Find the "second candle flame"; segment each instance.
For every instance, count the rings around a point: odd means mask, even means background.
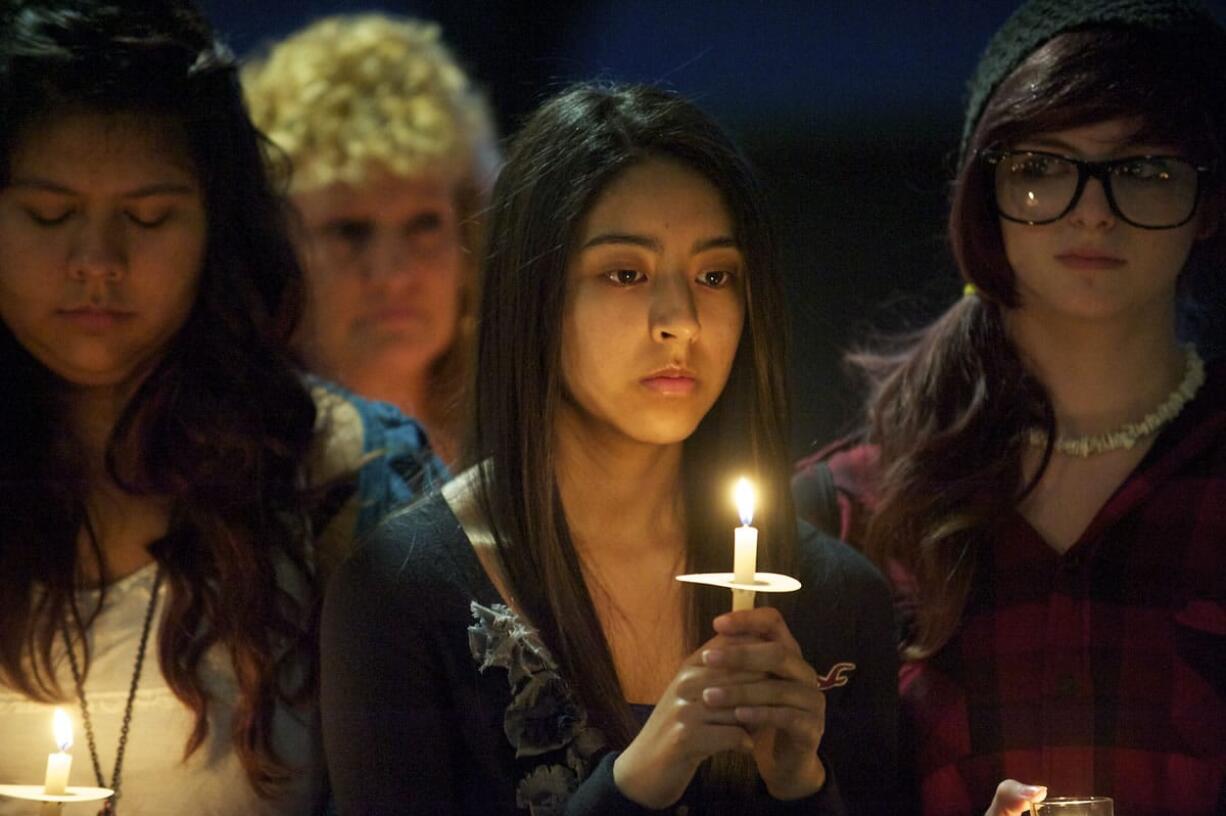
[[[734,497],[742,525],[750,526],[754,516],[755,495],[752,485],[747,478],[742,477],[737,482],[734,489]]]
[[[60,752],[66,752],[73,746],[73,728],[71,719],[67,713],[61,708],[56,708],[53,715],[53,733]]]

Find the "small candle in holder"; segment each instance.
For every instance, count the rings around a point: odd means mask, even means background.
[[[53,732],[59,751],[49,754],[43,792],[49,795],[63,795],[66,791],[72,760],[68,751],[73,742],[73,731],[70,716],[61,708],[56,708],[53,717]]]
[[[1035,816],[1113,816],[1113,802],[1111,798],[1093,796],[1091,797],[1064,797],[1050,798],[1036,804],[1031,803],[1031,813]]]
[[[736,484],[734,491],[734,496],[742,525],[734,530],[734,581],[738,583],[754,583],[756,575],[756,557],[758,530],[751,526],[754,510],[755,498],[753,488],[747,478],[740,478]],[[733,589],[733,610],[752,609],[754,602],[754,591]]]
[[[794,578],[784,575],[757,571],[757,546],[758,530],[751,525],[755,508],[755,497],[751,482],[742,477],[737,483],[733,492],[742,524],[734,530],[734,572],[692,574],[676,576],[679,581],[730,589],[733,596],[733,611],[753,609],[757,592],[777,593],[782,592],[793,592],[801,588],[801,583]]]

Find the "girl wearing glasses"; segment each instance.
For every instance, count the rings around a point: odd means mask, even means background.
[[[756,183],[733,145],[710,119],[675,95],[649,88],[580,86],[548,102],[521,130],[495,187],[479,323],[475,447],[486,459],[435,496],[393,517],[336,576],[324,607],[323,690],[325,748],[341,814],[444,814],[835,813],[887,812],[894,774],[896,660],[887,587],[865,559],[839,543],[795,527],[787,481],[782,292]],[[727,570],[732,559],[729,487],[738,472],[754,475],[762,492],[761,568],[795,572],[805,587],[778,605],[729,614],[728,591],[679,584],[676,574]]]
[[[907,618],[901,688],[908,739],[904,745],[923,812],[1017,814],[1045,794],[1106,794],[1129,816],[1220,813],[1226,798],[1226,414],[1226,368],[1205,361],[1183,334],[1196,333],[1196,297],[1206,284],[1221,287],[1226,252],[1222,215],[1226,200],[1226,33],[1201,6],[1176,0],[1035,0],[1020,8],[991,42],[973,79],[950,218],[950,241],[969,294],[903,348],[857,357],[873,377],[865,444],[840,450],[825,463],[805,462],[794,486],[806,496],[816,479],[833,474],[844,533],[889,569]]]

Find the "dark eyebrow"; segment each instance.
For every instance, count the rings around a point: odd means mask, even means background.
[[[583,244],[580,251],[599,246],[613,244],[628,244],[645,248],[657,252],[661,252],[663,248],[658,240],[642,235],[622,233],[606,233],[593,237]],[[724,248],[737,249],[736,240],[728,236],[718,236],[713,238],[701,239],[695,242],[691,249],[692,255],[713,249]]]
[[[1036,137],[1018,140],[1020,143],[1034,146],[1020,149],[1024,150],[1031,149],[1043,151],[1058,152],[1064,155],[1075,157],[1082,155],[1074,146],[1054,137]],[[1118,143],[1117,148],[1110,155],[1116,157],[1129,158],[1136,155],[1135,151],[1140,148],[1144,152],[1148,153],[1153,151],[1143,149],[1157,147],[1161,145],[1149,142],[1127,139]]]
[[[591,238],[580,247],[580,251],[604,245],[619,244],[628,244],[645,248],[658,252],[663,251],[659,241],[646,236],[624,233],[604,233]]]
[[[123,193],[122,198],[143,198],[162,195],[195,195],[196,189],[191,185],[178,182],[157,182]],[[77,195],[78,191],[53,181],[39,178],[16,178],[11,181],[10,186],[26,188],[66,195]]]
[[[1072,154],[1076,152],[1073,146],[1059,139],[1051,137],[1036,137],[1032,138],[1019,139],[1019,143],[1034,146],[1033,149],[1040,150],[1060,151],[1068,154]],[[1023,150],[1032,149],[1028,147],[1026,148],[1017,148]]]
[[[732,237],[726,236],[720,236],[712,238],[696,241],[692,248],[691,253],[696,254],[713,249],[727,248],[734,249],[739,249],[737,243]]]

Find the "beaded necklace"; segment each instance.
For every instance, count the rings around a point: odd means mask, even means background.
[[[1192,344],[1186,344],[1185,349],[1185,373],[1182,381],[1160,406],[1137,422],[1128,423],[1117,429],[1103,434],[1074,437],[1058,436],[1054,446],[1055,450],[1064,454],[1081,458],[1121,449],[1131,449],[1142,439],[1153,434],[1176,417],[1187,403],[1195,396],[1205,379],[1203,361]],[[1047,433],[1041,429],[1033,428],[1027,432],[1027,442],[1033,447],[1044,447],[1047,443]]]

